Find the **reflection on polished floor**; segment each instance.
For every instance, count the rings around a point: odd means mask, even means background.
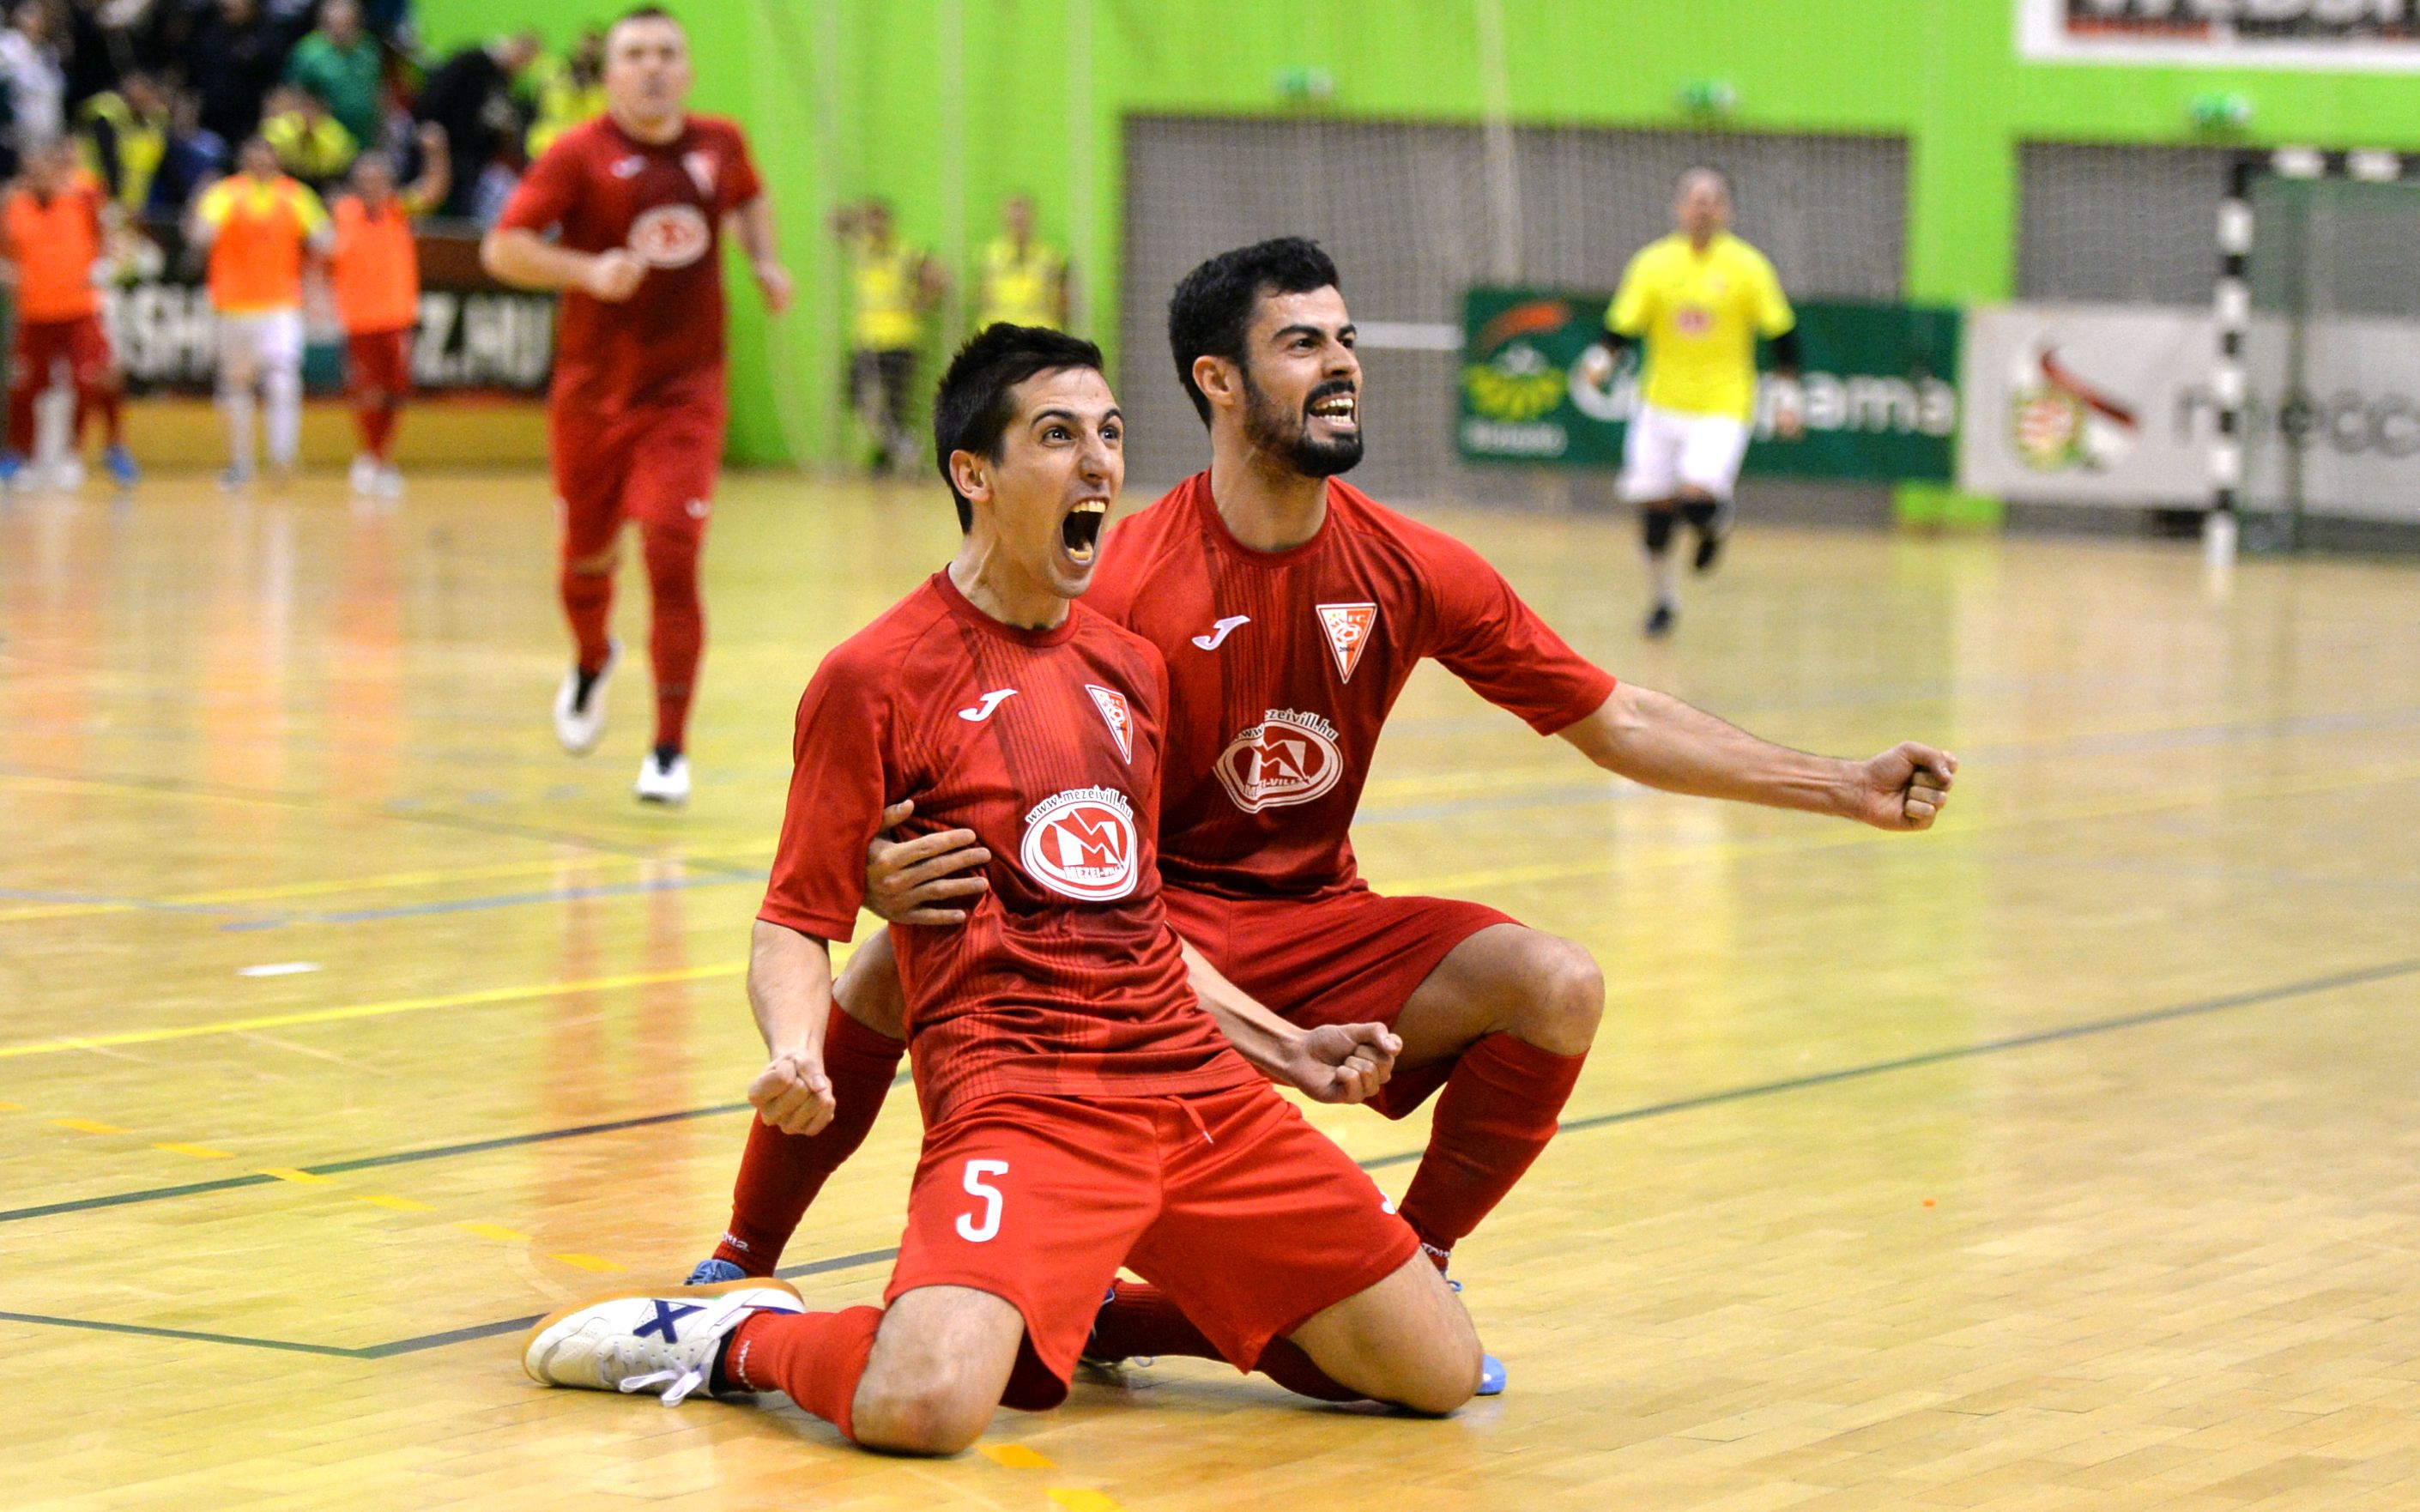
[[[679,1276],[720,1230],[756,1054],[737,973],[782,803],[793,704],[818,656],[944,559],[955,532],[934,492],[731,479],[707,548],[709,638],[688,811],[644,810],[628,796],[645,735],[644,670],[624,676],[604,748],[582,762],[553,748],[546,709],[566,649],[551,599],[552,516],[539,478],[431,475],[402,504],[364,509],[321,482],[249,502],[164,479],[127,506],[28,495],[0,509],[0,1317],[12,1385],[0,1438],[16,1507],[1264,1508],[2412,1508],[2420,1489],[2420,598],[2408,563],[2251,562],[2215,596],[2190,548],[2101,541],[1869,535],[1748,526],[1668,645],[1640,642],[1634,532],[1617,517],[1443,514],[1589,655],[1789,744],[1861,755],[1904,736],[1949,744],[1966,762],[1951,817],[1922,838],[1662,796],[1602,776],[1429,668],[1401,703],[1357,836],[1378,886],[1472,895],[1589,945],[1607,968],[1609,1012],[1563,1136],[1456,1264],[1512,1391],[1442,1423],[1309,1407],[1214,1365],[1172,1363],[1087,1384],[1055,1415],[1003,1414],[977,1452],[939,1464],[873,1458],[788,1408],[637,1402],[531,1387],[512,1355],[516,1323],[609,1281]],[[900,1097],[789,1253],[812,1302],[872,1301],[898,1232],[917,1120]],[[1352,1109],[1317,1119],[1396,1190],[1424,1134]],[[626,569],[622,635],[638,642],[643,580]]]

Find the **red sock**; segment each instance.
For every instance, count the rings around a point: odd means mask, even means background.
[[[700,533],[693,528],[650,527],[644,533],[644,548],[652,597],[651,652],[658,703],[655,746],[684,749],[686,723],[705,637],[697,572]]]
[[[27,384],[10,388],[8,405],[8,445],[22,456],[30,458],[36,439],[36,417],[35,403],[39,390]]]
[[[381,465],[387,462],[397,412],[392,402],[381,397],[365,401],[356,408],[356,421],[364,451]]]
[[[610,573],[577,573],[566,568],[559,575],[559,594],[576,640],[579,668],[591,673],[602,670],[611,653],[607,631],[613,594],[613,583]]]
[[[379,424],[380,433],[375,455],[383,466],[391,462],[395,440],[398,427],[403,402],[400,397],[391,395],[380,404]]]
[[[122,393],[114,383],[86,386],[79,390],[79,407],[76,434],[80,443],[87,415],[98,415],[101,423],[105,445],[115,447],[123,443],[122,409]]]
[[[1486,1035],[1464,1051],[1447,1080],[1435,1110],[1427,1149],[1399,1210],[1442,1269],[1445,1256],[1502,1200],[1553,1137],[1560,1112],[1582,1069],[1586,1056],[1558,1056],[1506,1032]]]
[[[746,1391],[783,1390],[802,1409],[832,1423],[844,1436],[853,1439],[853,1403],[883,1314],[880,1308],[861,1305],[838,1312],[800,1314],[760,1310],[743,1320],[726,1344],[721,1371],[728,1385]]]
[[[1225,1358],[1175,1304],[1153,1285],[1121,1280],[1113,1284],[1113,1295],[1097,1315],[1090,1352],[1119,1359],[1140,1356],[1176,1356],[1213,1359]],[[1253,1367],[1292,1392],[1325,1401],[1364,1400],[1363,1395],[1331,1380],[1298,1346],[1280,1336],[1271,1340]]]
[[[753,1118],[735,1190],[731,1224],[714,1254],[753,1275],[770,1275],[805,1211],[831,1174],[860,1148],[874,1124],[905,1052],[905,1043],[867,1028],[835,1005],[827,1026],[824,1059],[837,1103],[834,1120],[816,1135],[789,1135]]]

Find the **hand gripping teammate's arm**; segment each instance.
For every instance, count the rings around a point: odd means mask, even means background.
[[[1664,693],[1623,683],[1593,712],[1559,733],[1604,769],[1665,791],[1761,804],[1848,818],[1888,831],[1916,831],[1929,828],[1947,801],[1959,763],[1953,754],[1909,741],[1862,762],[1817,756],[1771,744]]]
[[[1389,1076],[1402,1041],[1381,1024],[1359,1024],[1299,1028],[1276,1015],[1231,982],[1187,943],[1178,940],[1192,986],[1202,1006],[1245,1059],[1264,1074],[1322,1103],[1358,1103],[1374,1094]]]
[[[833,1118],[837,1105],[822,1056],[826,1026],[831,1008],[831,974],[828,942],[759,918],[754,924],[747,985],[751,1005],[768,1052],[768,1062],[749,1086],[748,1098],[767,1124],[790,1134],[818,1134]]]

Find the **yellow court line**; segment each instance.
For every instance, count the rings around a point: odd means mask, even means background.
[[[1002,1467],[1016,1469],[1052,1469],[1057,1467],[1049,1458],[1023,1444],[1010,1443],[982,1443],[977,1446],[980,1452]]]
[[[109,1047],[157,1042],[306,1025],[342,1022],[443,1009],[530,1000],[575,994],[737,976],[747,968],[745,961],[663,971],[633,973],[582,980],[551,982],[353,1005],[203,1024],[52,1040],[0,1047],[0,1060]]]
[[[354,1194],[355,1200],[367,1204],[397,1211],[434,1211],[433,1205],[386,1194]]]
[[[597,1257],[575,1252],[552,1253],[550,1257],[586,1271],[601,1273],[616,1272],[628,1269],[622,1264]]]
[[[79,1118],[59,1118],[49,1120],[56,1126],[82,1133],[97,1134],[118,1134],[130,1133],[128,1129],[101,1121]]]
[[[505,1242],[526,1242],[530,1236],[501,1226],[480,1222],[457,1222],[453,1227],[479,1237]]]
[[[235,1158],[232,1152],[198,1144],[180,1142],[156,1142],[151,1148],[197,1159],[212,1160]]]
[[[1120,1504],[1103,1492],[1093,1489],[1070,1488],[1050,1488],[1047,1493],[1049,1500],[1066,1512],[1123,1512]]]

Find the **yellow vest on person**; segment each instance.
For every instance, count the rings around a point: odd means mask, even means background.
[[[1021,256],[1008,237],[992,239],[982,254],[978,329],[1003,322],[1025,326],[1057,328],[1062,324],[1058,302],[1064,260],[1057,251],[1038,241],[1029,241]]]
[[[140,213],[147,205],[151,185],[166,150],[167,137],[163,123],[139,116],[120,94],[111,91],[90,97],[78,110],[79,120],[85,129],[82,154],[86,166],[106,181],[107,174],[88,131],[95,122],[106,121],[114,132],[117,173],[116,202],[129,211]]]
[[[922,345],[923,333],[919,303],[922,254],[901,241],[878,252],[861,238],[853,247],[851,274],[854,296],[853,346],[863,350],[914,349]]]

